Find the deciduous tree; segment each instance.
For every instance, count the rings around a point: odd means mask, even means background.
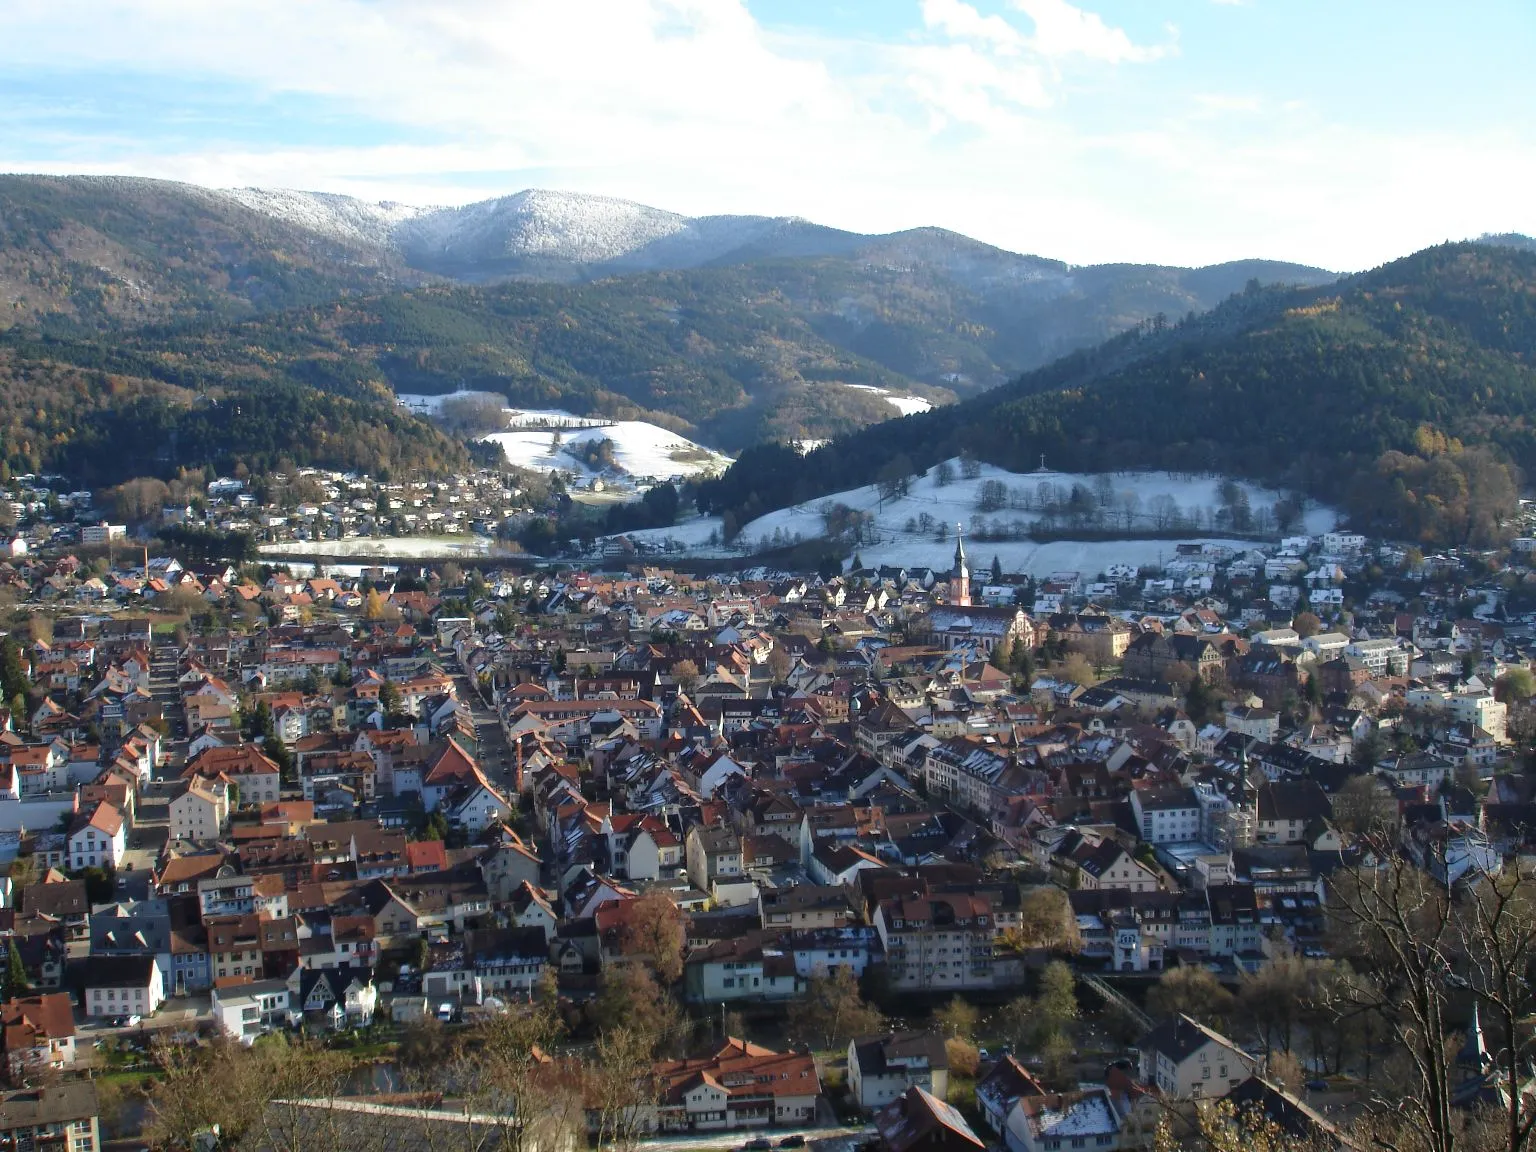
[[[841,966],[828,973],[820,973],[812,977],[805,997],[791,1004],[789,1015],[790,1032],[796,1037],[823,1049],[843,1047],[854,1037],[879,1031],[883,1022],[879,1010],[866,1002],[850,967]]]

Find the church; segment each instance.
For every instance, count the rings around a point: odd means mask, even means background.
[[[1023,610],[1015,606],[991,607],[973,605],[971,601],[970,576],[961,529],[957,525],[957,542],[952,570],[949,577],[944,604],[933,609],[927,617],[934,639],[948,649],[973,648],[983,654],[989,654],[998,647],[1010,648],[1015,638],[1021,638],[1032,650],[1040,641],[1034,622]]]

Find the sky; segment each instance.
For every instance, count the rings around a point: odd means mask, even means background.
[[[939,225],[1015,250],[1072,261],[1198,264],[1261,256],[1349,271],[1377,265],[1432,243],[1501,231],[1536,233],[1536,5],[1526,0],[1081,0],[471,0],[2,0],[0,17],[0,171],[150,176],[208,185],[300,188],[415,204],[460,204],[537,186],[621,197],[692,215],[726,213],[793,215],[866,233]]]

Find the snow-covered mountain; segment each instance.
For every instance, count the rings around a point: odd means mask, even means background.
[[[266,215],[336,239],[388,247],[394,246],[396,233],[404,224],[435,211],[391,202],[369,202],[343,195],[276,189],[243,188],[224,191],[224,195],[246,207]]]
[[[841,255],[875,244],[888,256],[931,260],[938,251],[949,251],[945,261],[974,272],[973,265],[987,265],[986,279],[1019,280],[1056,279],[1066,268],[1057,262],[1019,256],[936,228],[876,237],[822,226],[797,217],[726,215],[690,217],[616,198],[534,189],[458,207],[414,207],[391,202],[373,203],[335,194],[248,188],[223,193],[244,207],[331,238],[392,249],[416,268],[466,280],[506,278],[573,279],[590,275],[689,268],[776,258]]]

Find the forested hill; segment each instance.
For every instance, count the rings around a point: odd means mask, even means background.
[[[223,195],[189,185],[145,179],[0,175],[0,326],[75,331],[98,331],[192,317],[234,317],[423,282],[423,275],[410,269],[395,252],[315,231],[253,210]]]
[[[1149,468],[1208,470],[1287,484],[1348,508],[1361,526],[1439,542],[1479,541],[1496,533],[1490,522],[1513,498],[1515,477],[1501,462],[1536,471],[1536,254],[1505,246],[1454,244],[1432,248],[1327,288],[1246,292],[1206,315],[1160,330],[1149,326],[1053,364],[979,398],[842,437],[803,459],[776,445],[751,450],[705,494],[712,506],[741,522],[763,512],[869,482],[892,470],[920,470],[965,450],[1003,467],[1029,470],[1043,453],[1052,467],[1070,470]]]
[[[1005,379],[1008,371],[1099,340],[1151,316],[1203,310],[1250,279],[1300,275],[1308,270],[1256,262],[1196,270],[1121,267],[1072,271],[1072,290],[1009,282],[984,288],[982,264],[1002,276],[1001,253],[975,244],[958,270],[948,266],[960,237],[883,244],[863,261],[831,257],[645,273],[575,284],[434,285],[380,296],[348,298],[243,320],[182,323],[61,338],[61,346],[110,345],[109,359],[129,352],[154,373],[194,370],[212,378],[277,378],[312,387],[375,381],[399,393],[443,393],[465,388],[499,393],[518,406],[652,420],[729,451],[772,439],[826,438],[897,414],[876,389],[942,404]]]

